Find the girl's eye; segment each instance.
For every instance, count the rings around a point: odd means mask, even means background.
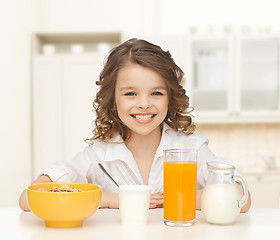
[[[131,92],[129,92],[124,94],[127,96],[135,96],[135,93]]]
[[[164,95],[160,92],[153,92],[152,95]]]

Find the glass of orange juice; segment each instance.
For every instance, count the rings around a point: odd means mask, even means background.
[[[164,224],[171,226],[190,226],[194,224],[196,216],[196,199],[197,177],[197,150],[191,149],[167,149],[163,151],[165,156],[164,165]]]

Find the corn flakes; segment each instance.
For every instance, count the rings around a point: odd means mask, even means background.
[[[43,189],[45,188],[40,188],[36,191],[51,192],[82,192],[82,190],[78,189],[76,189],[76,188],[72,186],[73,187],[69,187],[68,185],[63,185],[59,188],[60,187],[54,187],[48,190]]]

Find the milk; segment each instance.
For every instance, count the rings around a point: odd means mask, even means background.
[[[207,222],[215,224],[230,224],[234,222],[237,218],[240,212],[240,202],[241,198],[237,188],[235,184],[210,184],[205,187],[202,195],[201,206],[204,217]]]

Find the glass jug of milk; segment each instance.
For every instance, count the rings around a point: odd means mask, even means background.
[[[235,167],[231,165],[223,163],[217,162],[207,162],[208,172],[208,176],[207,183],[202,195],[201,203],[201,207],[204,217],[208,223],[217,224],[230,224],[234,222],[237,218],[239,214],[241,209],[245,204],[247,200],[248,192],[244,180],[238,176],[234,176]],[[242,199],[235,183],[236,182],[240,183],[242,187],[243,195]]]

